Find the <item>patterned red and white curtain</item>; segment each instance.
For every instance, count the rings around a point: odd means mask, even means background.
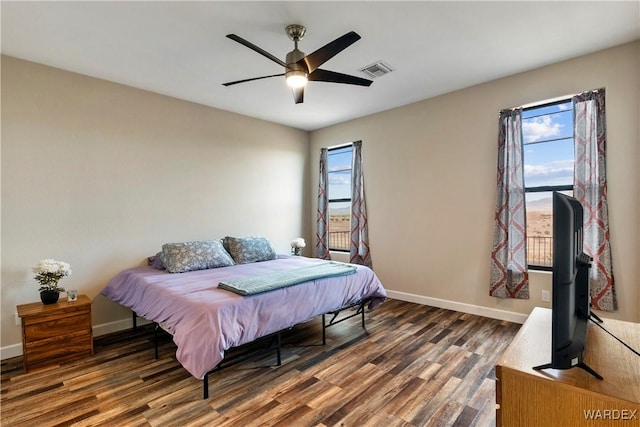
[[[525,198],[522,141],[522,109],[500,111],[499,125],[497,179],[497,195],[493,243],[491,256],[490,287],[490,295],[495,297],[529,299],[529,285],[526,256],[526,231]]]
[[[328,158],[328,148],[322,148],[320,156],[319,173],[319,182],[317,206],[316,245],[316,257],[322,259],[330,259],[329,244],[328,221],[328,172],[327,168]]]
[[[591,270],[589,270],[590,280],[591,302],[594,308],[606,311],[617,311],[617,305],[612,267],[608,215],[606,179],[606,132],[605,109],[605,89],[593,90],[573,97],[574,107],[574,133],[575,155],[574,178],[574,197],[583,205],[584,215],[583,243],[585,252],[593,258]]]
[[[354,263],[372,267],[372,263],[369,244],[368,226],[364,187],[364,182],[362,166],[362,141],[353,142],[352,181],[351,222],[350,245],[350,263]]]

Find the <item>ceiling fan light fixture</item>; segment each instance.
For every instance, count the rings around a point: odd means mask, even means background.
[[[293,70],[286,73],[286,79],[287,85],[293,88],[297,88],[304,87],[307,83],[308,79],[307,78],[307,73],[301,70]]]
[[[326,62],[361,38],[356,32],[351,31],[326,44],[308,55],[298,49],[298,43],[305,34],[306,30],[303,25],[287,25],[286,30],[288,36],[294,43],[294,49],[286,54],[286,62],[252,43],[234,34],[228,34],[226,37],[245,46],[285,68],[284,73],[246,79],[223,83],[226,86],[285,75],[286,84],[291,87],[295,104],[302,103],[304,98],[304,88],[308,81],[336,83],[363,86],[370,86],[373,82],[367,79],[318,68]]]

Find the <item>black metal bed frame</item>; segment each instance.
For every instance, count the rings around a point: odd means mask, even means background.
[[[225,358],[212,369],[205,374],[203,378],[203,399],[209,399],[209,394],[208,379],[209,375],[242,362],[258,355],[271,351],[275,341],[275,346],[277,361],[277,366],[281,366],[281,333],[285,330],[281,330],[274,333],[258,338],[252,342],[247,344],[253,344],[262,341],[269,341],[268,345],[264,348],[255,349],[229,358]],[[322,345],[326,345],[326,329],[352,318],[360,315],[362,328],[365,329],[365,307],[371,298],[365,298],[359,302],[345,306],[337,310],[328,312],[321,315],[322,319]],[[158,323],[154,322],[154,343],[155,359],[159,359],[158,332],[162,329]],[[137,319],[138,315],[132,310],[133,331],[137,330]],[[340,316],[343,311],[348,310],[356,307],[356,311],[348,315]],[[327,324],[326,315],[332,315]]]

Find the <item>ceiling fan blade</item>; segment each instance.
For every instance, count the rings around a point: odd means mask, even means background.
[[[358,77],[345,74],[322,69],[317,69],[308,75],[308,81],[322,81],[327,82],[347,84],[363,86],[370,86],[373,82],[370,80]]]
[[[305,64],[309,73],[313,72],[319,67],[334,56],[354,43],[362,37],[353,31],[351,31],[320,48],[297,62]]]
[[[264,56],[273,61],[286,68],[288,66],[283,61],[261,48],[246,40],[234,34],[228,34],[226,37],[239,43],[247,47]]]
[[[296,88],[292,88],[293,97],[294,97],[295,104],[303,103],[304,93],[304,86],[302,87]]]
[[[284,76],[286,74],[282,73],[281,74],[277,74],[252,78],[235,81],[224,83],[223,84],[224,86],[228,86],[246,82],[257,80],[274,77],[280,76]]]

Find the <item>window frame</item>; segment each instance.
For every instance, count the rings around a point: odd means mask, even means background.
[[[574,179],[572,176],[572,183],[569,185],[565,185],[524,187],[525,201],[527,193],[534,193],[560,191],[574,191]],[[550,107],[571,102],[571,111],[574,112],[574,107],[571,95],[554,101],[531,105],[522,109],[522,112]],[[530,264],[527,256],[527,269],[537,271],[546,271],[551,272],[554,268],[551,266],[547,266],[534,264]],[[524,166],[524,159],[525,147],[528,145],[565,140],[568,138],[558,138],[545,140],[527,144],[524,143],[524,137],[521,135],[523,155],[523,168]],[[537,116],[527,117],[527,119],[550,115],[555,113],[546,113]],[[575,164],[575,139],[572,133],[572,137],[574,149],[574,166]],[[527,233],[527,241],[530,237]]]
[[[353,170],[353,142],[327,148],[328,154],[327,167],[328,169],[327,173],[330,174],[336,172],[350,171],[351,174]],[[349,168],[342,169],[338,171],[329,171],[330,167],[329,156],[332,151],[336,151],[344,149],[349,147],[351,150],[351,164]],[[328,197],[327,201],[328,213],[327,228],[329,236],[329,251],[346,253],[350,253],[350,248],[337,248],[331,247],[331,207],[331,203],[347,203],[351,204],[352,200],[352,195],[347,198],[331,198],[331,194],[329,181],[328,179],[327,185]],[[349,229],[350,231],[350,224]]]

